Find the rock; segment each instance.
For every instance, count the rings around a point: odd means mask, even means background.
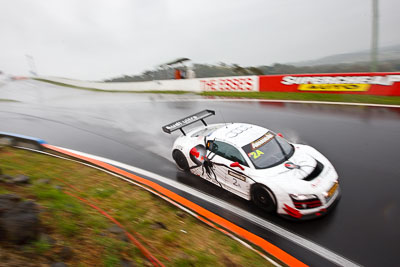
[[[108,231],[115,234],[120,234],[125,232],[124,230],[117,225],[114,224],[114,225],[108,228]]]
[[[234,262],[228,257],[224,255],[223,254],[222,262],[224,266],[237,267],[241,266],[239,265]]]
[[[19,184],[28,184],[30,182],[30,178],[28,176],[22,175],[16,175],[18,176],[14,177],[12,181],[14,182],[12,183]]]
[[[177,256],[178,259],[182,259],[188,261],[188,262],[192,261],[192,257],[187,254],[184,252],[179,252]]]
[[[59,185],[55,185],[54,188],[60,191],[64,190],[63,189],[63,186]]]
[[[134,267],[135,265],[132,261],[125,259],[121,259],[120,264],[121,267]]]
[[[0,147],[11,146],[13,145],[13,139],[8,137],[3,137],[1,138],[0,139]]]
[[[122,241],[125,242],[130,242],[130,240],[126,234],[124,233],[119,233],[117,238]]]
[[[31,248],[31,246],[27,244],[26,245],[22,245],[17,248],[19,249],[21,254],[26,258],[30,258],[30,259],[34,258],[37,254],[35,254]]]
[[[55,239],[48,235],[44,233],[41,233],[39,237],[40,240],[44,241],[50,245],[53,246],[58,242]]]
[[[103,237],[108,235],[104,232],[100,232],[99,234],[98,232],[98,235]]]
[[[3,175],[0,176],[0,182],[9,183],[7,184],[12,184],[13,182],[13,177],[8,175],[3,174]]]
[[[67,267],[69,266],[62,262],[56,262],[58,263],[53,263],[49,266],[54,267]]]
[[[37,240],[37,238],[40,232],[40,221],[38,215],[38,211],[37,206],[33,201],[16,202],[12,200],[6,200],[2,199],[0,206],[2,206],[0,217],[0,238],[15,244],[24,244],[33,240]],[[8,208],[4,209],[4,204],[8,203]]]
[[[154,222],[151,226],[152,229],[163,229],[167,230],[167,227],[161,222]]]
[[[2,194],[4,195],[0,195],[0,219],[2,214],[2,213],[11,209],[15,207],[16,203],[17,203],[21,200],[19,196],[12,194]]]
[[[176,212],[176,215],[181,218],[182,218],[186,217],[186,213],[182,211],[180,211],[180,210]]]
[[[37,184],[49,184],[50,183],[50,179],[40,179],[34,182]]]
[[[22,198],[14,194],[3,194],[1,195],[0,196],[0,200],[6,200],[14,202],[19,202],[21,199]]]
[[[58,253],[57,253],[59,257],[63,260],[67,260],[71,259],[74,255],[74,253],[71,248],[65,246],[64,245]]]

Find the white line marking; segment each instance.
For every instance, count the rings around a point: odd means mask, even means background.
[[[369,103],[359,103],[343,102],[321,101],[315,101],[293,100],[284,100],[262,99],[201,99],[200,101],[208,101],[208,100],[224,102],[249,102],[247,101],[254,102],[277,102],[290,103],[311,104],[319,104],[338,105],[359,106],[368,106],[381,107],[385,107],[400,108],[400,105],[377,104]],[[183,99],[186,101],[198,101],[200,100],[195,99],[193,100],[187,99]]]
[[[339,255],[334,252],[283,228],[255,215],[214,197],[182,184],[157,174],[135,167],[129,165],[105,158],[77,151],[60,147],[60,148],[73,153],[107,163],[133,172],[156,180],[169,185],[215,205],[219,206],[259,226],[287,239],[296,244],[315,253],[324,258],[340,266],[362,266],[354,262]]]
[[[335,105],[358,106],[384,107],[391,108],[400,108],[400,105],[379,104],[367,103],[345,102],[322,101],[318,101],[292,100],[266,99],[248,98],[238,98],[240,99],[234,98],[231,99],[227,98],[217,98],[213,99],[209,98],[193,98],[178,97],[170,99],[162,99],[142,100],[138,100],[134,102],[141,103],[164,102],[188,102],[186,101],[193,102],[268,102],[275,103],[279,102],[284,103],[312,104],[320,104]]]

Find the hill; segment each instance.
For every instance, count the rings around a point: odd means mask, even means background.
[[[289,63],[289,65],[293,65],[298,67],[303,66],[307,66],[326,65],[350,63],[363,62],[368,62],[370,59],[370,50],[365,50],[351,53],[346,53],[333,55],[313,60],[304,61],[300,62]],[[400,60],[400,45],[395,45],[393,46],[383,47],[379,49],[379,53],[378,55],[379,61],[385,61]]]
[[[333,55],[314,60],[283,64],[277,63],[270,66],[265,65],[261,66],[251,66],[243,67],[237,64],[228,64],[221,62],[217,64],[200,64],[194,63],[192,68],[195,73],[197,78],[252,75],[296,74],[307,73],[335,73],[358,72],[369,72],[370,68],[369,58],[370,56],[370,51],[361,51],[357,52]],[[379,57],[378,71],[383,72],[396,72],[400,71],[400,45],[381,48],[379,53]],[[159,80],[174,79],[174,69],[164,69],[148,70],[138,75],[128,75],[112,78],[104,82],[127,82],[142,81]]]

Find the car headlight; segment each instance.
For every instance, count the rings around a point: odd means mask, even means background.
[[[310,209],[322,206],[322,204],[320,200],[317,195],[311,194],[290,194],[290,196],[294,205],[297,209]]]
[[[318,198],[316,195],[312,194],[290,194],[290,197],[295,200],[300,201],[301,201]]]

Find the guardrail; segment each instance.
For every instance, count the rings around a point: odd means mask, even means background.
[[[43,145],[47,143],[45,141],[41,139],[23,135],[4,132],[0,132],[0,145],[7,145],[12,146],[23,147],[38,150],[43,150]]]

